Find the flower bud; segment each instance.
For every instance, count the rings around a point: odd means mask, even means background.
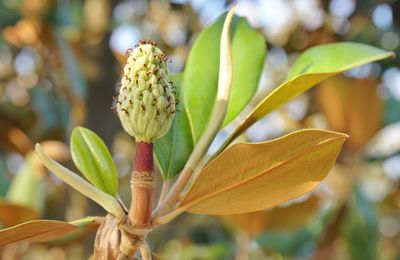
[[[156,139],[164,135],[169,129],[173,120],[176,108],[175,89],[172,83],[168,79],[168,69],[166,63],[167,59],[162,51],[156,45],[153,41],[145,41],[141,40],[134,50],[128,50],[127,55],[127,61],[123,69],[120,88],[115,106],[123,127],[125,131],[136,139],[136,142],[152,142]]]

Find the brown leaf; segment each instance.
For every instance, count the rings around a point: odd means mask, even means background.
[[[282,207],[276,207],[267,211],[259,211],[242,214],[223,216],[223,219],[245,231],[251,238],[261,233],[266,230],[280,231],[293,230],[303,227],[311,220],[319,208],[319,200],[317,196],[312,196],[305,201]]]
[[[243,143],[236,144],[227,149],[205,167],[179,206],[177,211],[186,211],[200,214],[223,215],[237,214],[256,211],[269,208],[302,195],[312,190],[321,182],[333,165],[347,136],[343,134],[321,130],[313,130],[309,129],[296,132],[272,141],[257,144]]]
[[[306,200],[302,202],[292,204],[288,206],[282,207],[278,207],[271,209],[268,213],[267,225],[267,229],[271,231],[280,231],[295,230],[303,227],[308,224],[315,215],[319,208],[319,198],[315,196],[312,196]]]
[[[24,222],[33,220],[38,218],[39,216],[39,212],[31,208],[4,201],[0,201],[0,223],[7,227],[13,226]]]
[[[348,133],[350,135],[349,139],[346,143],[347,147],[352,150],[356,150],[364,146],[367,142],[377,131],[381,126],[381,119],[383,104],[377,93],[378,81],[366,79],[361,80],[351,79],[343,77],[335,77],[324,82],[317,90],[317,100],[320,108],[324,114],[332,130]]]
[[[223,220],[241,229],[247,233],[250,237],[253,237],[261,233],[265,230],[267,226],[267,222],[268,214],[266,211],[254,211],[256,212],[251,212],[243,214],[238,214],[232,215],[222,216]]]
[[[45,242],[50,241],[71,233],[79,229],[87,226],[96,225],[94,217],[90,217],[78,222],[67,222],[51,220],[37,220],[28,222],[12,227],[4,229],[0,231],[0,247],[16,242],[20,242],[24,241],[31,242]]]

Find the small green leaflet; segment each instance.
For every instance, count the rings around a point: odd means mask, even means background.
[[[116,195],[118,188],[118,179],[116,166],[114,164],[111,156],[106,146],[100,138],[95,133],[88,129],[82,127],[78,127],[73,130],[71,137],[71,148],[72,158],[76,166],[84,176],[87,179],[96,187],[105,192],[113,196]]]

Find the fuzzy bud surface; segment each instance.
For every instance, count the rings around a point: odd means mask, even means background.
[[[172,83],[168,78],[168,71],[165,54],[158,48],[154,42],[141,40],[134,50],[127,50],[127,60],[123,69],[120,87],[114,105],[123,127],[125,131],[136,139],[136,142],[152,142],[156,139],[164,135],[169,129],[175,114],[176,105],[175,88]]]

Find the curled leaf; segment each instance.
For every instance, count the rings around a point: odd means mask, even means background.
[[[229,33],[233,18],[234,16],[235,4],[228,13],[224,22],[221,35],[220,48],[220,58],[217,99],[205,131],[201,137],[187,161],[179,177],[159,207],[157,207],[153,213],[153,216],[157,216],[169,210],[178,199],[180,192],[191,177],[194,178],[193,170],[202,168],[206,161],[203,157],[220,128],[225,116],[232,84],[232,64],[230,38]]]
[[[216,100],[212,110],[212,113],[208,115],[210,120],[204,125],[206,127],[201,137],[196,139],[196,133],[192,132],[194,139],[197,143],[185,167],[193,169],[197,166],[203,156],[206,152],[215,136],[219,131],[225,117],[228,106],[229,97],[231,92],[232,82],[232,57],[231,50],[230,29],[234,16],[235,6],[233,6],[226,16],[223,26],[220,39],[219,66],[218,83],[218,87],[216,95]],[[191,121],[189,103],[186,103],[185,107],[188,113],[189,121]],[[204,110],[197,106],[197,110]],[[194,129],[192,124],[192,130]]]
[[[194,143],[198,141],[211,120],[211,115],[215,105],[217,93],[219,91],[218,80],[222,69],[217,66],[224,63],[223,57],[220,56],[222,51],[228,50],[219,48],[222,38],[224,22],[229,14],[224,14],[201,32],[195,41],[190,51],[183,78],[183,96],[194,140]],[[229,96],[229,101],[223,123],[225,125],[234,119],[239,112],[244,108],[253,96],[257,88],[263,66],[266,53],[266,46],[264,37],[256,30],[249,25],[245,18],[234,16],[227,36],[232,42],[230,51],[232,54],[232,90]]]

